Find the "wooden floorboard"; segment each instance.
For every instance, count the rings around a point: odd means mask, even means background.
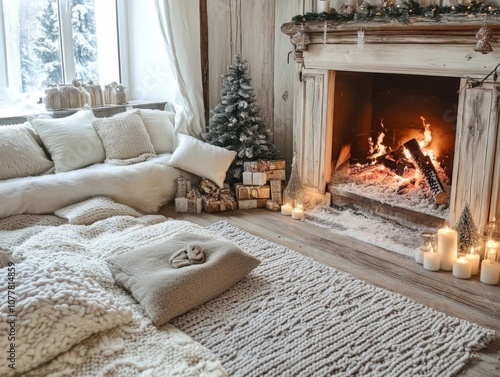
[[[497,339],[480,352],[477,360],[468,364],[459,376],[482,377],[500,377],[500,286],[490,286],[480,283],[478,277],[468,280],[455,279],[449,272],[428,272],[415,262],[412,258],[382,249],[354,239],[338,235],[326,228],[303,221],[298,221],[266,209],[240,210],[211,214],[203,212],[199,214],[176,213],[172,205],[166,205],[159,213],[167,217],[187,220],[202,226],[206,226],[225,219],[232,225],[272,242],[278,243],[339,270],[350,274],[368,283],[411,298],[415,301],[444,313],[471,321],[493,329],[497,332]]]

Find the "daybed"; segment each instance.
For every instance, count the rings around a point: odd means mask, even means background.
[[[0,287],[3,297],[1,301],[0,348],[7,361],[0,364],[0,375],[55,376],[225,376],[226,372],[220,361],[207,349],[167,323],[172,318],[220,294],[248,274],[260,262],[234,245],[191,223],[170,220],[158,215],[147,215],[174,198],[177,178],[181,177],[195,181],[204,173],[220,185],[235,153],[203,143],[189,135],[178,135],[178,145],[174,148],[175,114],[156,110],[132,110],[107,118],[94,118],[91,108],[87,107],[68,117],[60,119],[39,118],[24,124],[0,127],[0,260],[2,276]],[[203,252],[203,263],[183,269],[179,268],[188,254],[184,252],[189,245]],[[151,260],[151,248],[163,256],[168,249],[176,266],[167,259],[142,267],[141,261]],[[156,290],[149,285],[151,268],[158,267],[167,274],[159,280],[161,287]],[[126,261],[134,271],[126,274]],[[135,256],[148,255],[137,262]]]

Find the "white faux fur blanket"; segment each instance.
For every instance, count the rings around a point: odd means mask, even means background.
[[[3,247],[11,250],[18,266],[29,261],[37,261],[64,263],[95,281],[119,303],[132,311],[133,321],[92,335],[68,351],[61,354],[47,363],[24,375],[29,377],[54,376],[149,376],[227,376],[226,371],[212,352],[169,324],[157,328],[143,312],[139,304],[127,293],[117,286],[105,261],[108,257],[167,239],[180,232],[191,232],[221,239],[207,230],[186,221],[170,220],[158,215],[149,215],[141,217],[119,216],[111,217],[88,226],[71,225],[61,218],[48,215],[17,215],[0,220],[0,239]],[[7,269],[1,269],[1,279],[6,280]]]
[[[120,203],[128,205],[134,209],[148,213],[155,213],[160,207],[174,198],[176,189],[176,180],[179,176],[190,180],[193,176],[188,173],[168,165],[172,154],[164,154],[144,162],[123,166],[117,166],[103,163],[67,172],[33,177],[26,177],[0,181],[0,218],[23,213],[36,214],[49,214],[60,208],[98,195],[107,196]]]

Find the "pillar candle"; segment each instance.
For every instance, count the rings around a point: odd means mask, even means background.
[[[458,233],[454,230],[447,227],[438,230],[438,253],[441,258],[440,265],[440,269],[447,271],[452,271],[453,267],[453,264],[457,257]]]
[[[485,284],[494,285],[498,284],[500,279],[500,262],[493,262],[489,260],[484,259],[481,264],[480,281]]]
[[[292,210],[292,218],[298,220],[299,220],[303,219],[304,215],[304,213],[303,209],[301,205],[298,205],[297,207]]]
[[[317,13],[326,12],[328,12],[330,8],[330,0],[318,0],[317,3]]]
[[[456,278],[465,279],[469,279],[471,276],[471,267],[472,267],[470,262],[467,258],[463,257],[461,257],[454,261],[453,266],[453,274]]]
[[[415,261],[420,264],[423,264],[424,251],[419,247],[415,249]]]
[[[423,265],[424,269],[431,271],[438,271],[440,268],[440,255],[434,251],[433,247],[432,249],[431,247],[430,251],[425,252],[423,258]]]
[[[477,275],[479,272],[479,266],[480,258],[479,254],[476,254],[474,249],[475,248],[471,247],[470,253],[465,255],[465,256],[469,261],[471,264],[471,275]]]
[[[281,206],[281,213],[282,215],[291,216],[292,214],[293,209],[291,205],[287,203]]]

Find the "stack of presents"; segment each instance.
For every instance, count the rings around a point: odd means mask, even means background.
[[[206,178],[201,178],[197,186],[193,186],[190,181],[181,178],[177,179],[177,189],[175,201],[176,212],[184,212],[199,213],[203,210],[210,213],[228,211],[238,209],[265,208],[278,211],[282,203],[282,196],[286,181],[285,160],[259,160],[257,161],[244,162],[243,169],[243,182],[236,184],[232,190],[227,183],[221,188],[212,181]]]

